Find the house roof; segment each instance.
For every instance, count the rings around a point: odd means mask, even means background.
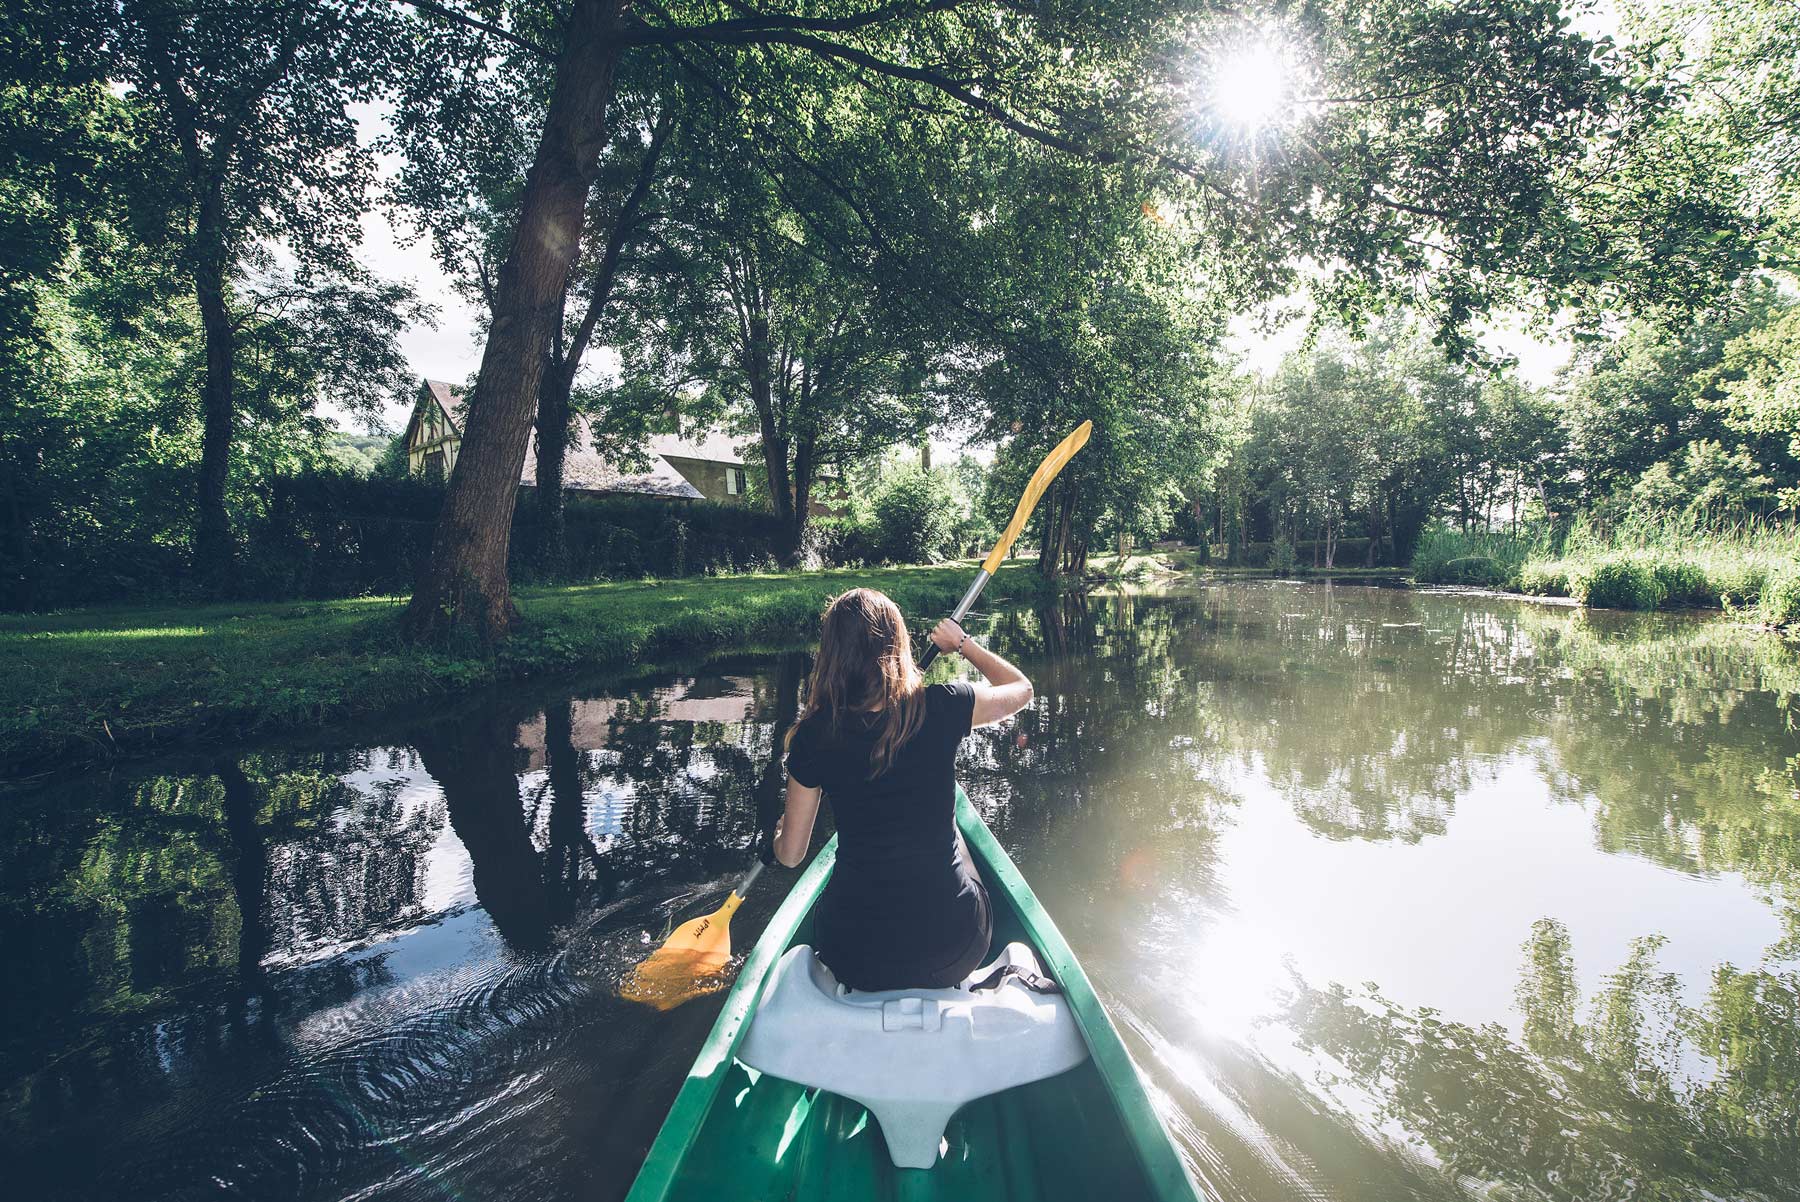
[[[425,388],[430,394],[443,407],[458,435],[462,434],[466,407],[466,402],[463,396],[455,391],[451,385],[446,382],[426,379],[424,383]]]
[[[565,489],[633,493],[685,499],[702,499],[703,495],[678,472],[660,452],[651,454],[649,471],[625,473],[592,449],[592,435],[586,419],[578,416],[564,457],[563,484]],[[536,486],[536,433],[534,429],[530,439],[520,481],[522,485]]]
[[[729,436],[710,430],[693,439],[672,435],[652,435],[645,449],[650,452],[651,466],[646,472],[622,472],[594,450],[592,430],[587,417],[577,414],[564,465],[564,488],[581,490],[623,492],[700,500],[703,495],[668,463],[668,458],[682,458],[714,462],[741,468],[744,461]],[[426,379],[423,388],[444,410],[458,436],[462,436],[467,407],[466,398],[446,382]],[[534,430],[521,473],[521,485],[536,486],[536,451]]]
[[[673,435],[654,435],[649,440],[649,448],[654,454],[715,462],[737,467],[745,465],[743,455],[734,447],[732,437],[717,431],[705,431],[695,438],[686,439]]]

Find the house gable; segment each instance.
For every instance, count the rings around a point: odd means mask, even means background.
[[[446,480],[454,467],[460,447],[462,418],[465,408],[463,398],[441,381],[425,380],[420,388],[405,436],[409,475],[435,474]]]

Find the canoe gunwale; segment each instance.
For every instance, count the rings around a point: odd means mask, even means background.
[[[1005,894],[1042,962],[1061,987],[1117,1112],[1121,1127],[1144,1172],[1154,1198],[1162,1202],[1198,1202],[1200,1196],[1167,1131],[1155,1113],[1135,1065],[1072,950],[1011,859],[959,786],[956,804],[956,822],[990,888]],[[668,1195],[724,1080],[769,976],[824,888],[836,860],[837,840],[835,833],[816,855],[769,922],[744,963],[627,1196],[627,1202],[662,1202]]]
[[[834,833],[795,883],[750,952],[657,1135],[627,1197],[627,1202],[648,1202],[665,1198],[732,1064],[766,980],[804,918],[818,900],[835,864],[838,837]]]
[[[1153,1108],[1136,1067],[1085,972],[1056,925],[1010,857],[959,786],[957,798],[957,822],[990,887],[1006,892],[1049,975],[1059,984],[1088,1045],[1091,1056],[1110,1093],[1126,1135],[1137,1154],[1157,1200],[1196,1202],[1200,1196],[1168,1133]]]

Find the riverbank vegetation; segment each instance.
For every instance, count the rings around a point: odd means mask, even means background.
[[[16,775],[36,764],[127,755],[185,741],[271,735],[415,705],[475,688],[528,677],[570,675],[655,662],[659,657],[768,639],[807,638],[826,599],[847,588],[865,585],[888,591],[919,628],[954,604],[967,584],[973,565],[957,563],[943,567],[771,573],[522,588],[519,635],[496,647],[469,638],[460,645],[420,648],[401,639],[401,597],[377,597],[312,604],[230,604],[160,608],[101,608],[55,615],[0,617],[0,776]],[[999,600],[1035,590],[1042,582],[1022,565],[999,572],[986,595]]]
[[[1498,532],[1461,532],[1445,526],[1426,531],[1412,564],[1417,581],[1495,587],[1536,595],[1569,597],[1589,606],[1632,609],[1713,607],[1737,611],[1770,626],[1800,625],[1800,531],[1788,525],[1747,521],[1715,527],[1687,517],[1654,518],[1635,514],[1604,527],[1589,519],[1577,519],[1566,531],[1529,534]]]

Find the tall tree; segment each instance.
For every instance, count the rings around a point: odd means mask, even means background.
[[[388,69],[384,56],[395,48],[390,9],[376,0],[344,0],[298,5],[262,0],[199,7],[170,0],[126,0],[121,4],[66,5],[39,29],[72,62],[97,62],[92,69],[127,87],[152,113],[145,132],[168,146],[181,165],[175,209],[183,270],[189,280],[204,339],[205,367],[200,390],[204,422],[193,560],[202,577],[219,581],[233,553],[227,498],[232,448],[239,418],[235,379],[241,316],[234,303],[234,284],[247,265],[272,263],[277,244],[309,270],[356,275],[349,249],[355,244],[374,159],[358,141],[349,106],[375,98]]]
[[[554,78],[550,63],[529,44],[491,40],[479,29],[463,26],[421,43],[420,63],[406,76],[383,143],[405,156],[389,193],[398,211],[431,237],[434,254],[460,290],[491,324],[499,266],[509,253],[529,170],[536,119],[547,103]],[[579,254],[569,271],[539,384],[536,430],[536,545],[532,550],[540,571],[556,576],[565,558],[563,467],[570,444],[574,394],[587,352],[620,275],[659,216],[657,187],[666,148],[679,123],[678,101],[660,64],[645,59],[619,81],[612,110],[615,132],[600,155],[585,209]],[[553,31],[558,18],[554,7],[520,5],[514,14],[523,27]]]
[[[676,170],[684,180],[642,272],[623,298],[610,332],[624,359],[614,407],[646,412],[686,410],[691,421],[719,417],[754,440],[770,504],[784,531],[785,555],[797,552],[809,518],[815,485],[924,430],[931,413],[924,377],[932,351],[930,333],[897,299],[898,282],[867,271],[816,228],[820,210],[838,203],[804,181],[787,181],[754,163],[732,162],[731,149],[742,134],[717,114],[691,132]],[[783,200],[784,192],[808,207],[801,212]]]

